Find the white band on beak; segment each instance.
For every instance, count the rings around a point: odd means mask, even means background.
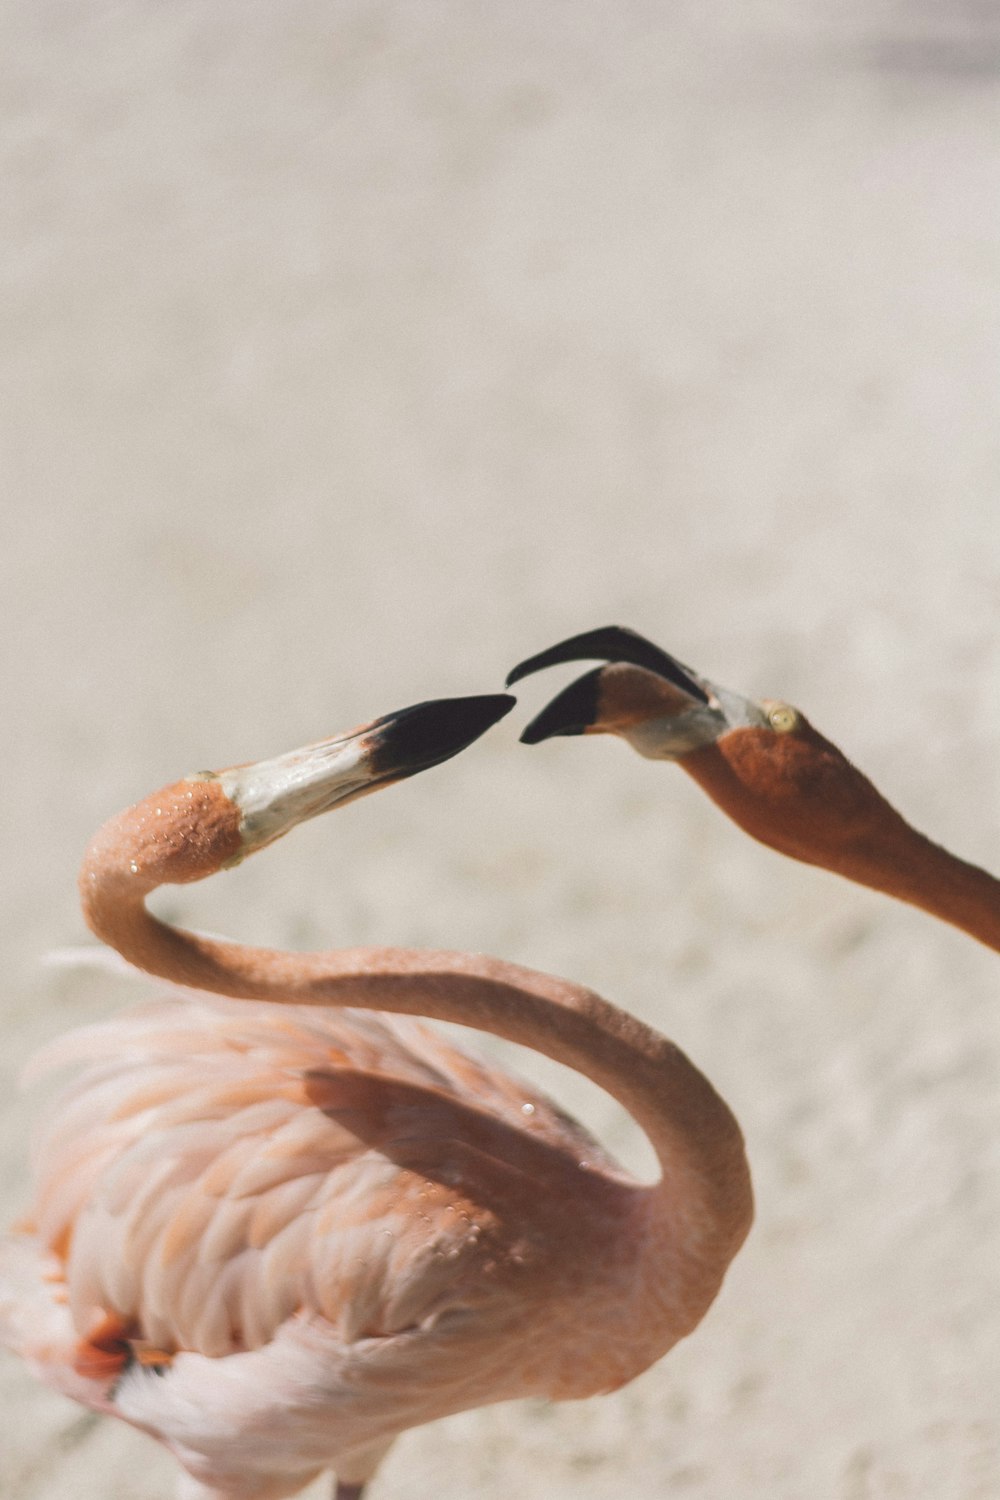
[[[219,772],[218,779],[230,800],[240,809],[242,816],[240,830],[246,855],[276,840],[296,825],[374,788],[378,779],[372,768],[370,750],[363,732],[314,744],[268,760]]]

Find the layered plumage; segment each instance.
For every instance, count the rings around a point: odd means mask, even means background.
[[[632,1374],[631,1338],[621,1350],[611,1325],[594,1366],[594,1327],[581,1324],[572,1306],[556,1313],[552,1293],[574,1296],[554,1232],[557,1219],[589,1253],[576,1277],[628,1294],[628,1270],[612,1254],[637,1192],[587,1133],[544,1098],[409,1017],[238,1002],[176,991],[171,997],[61,1038],[37,1059],[34,1071],[75,1063],[84,1068],[55,1101],[36,1150],[36,1195],[30,1219],[4,1253],[31,1291],[32,1312],[7,1292],[6,1335],[56,1389],[150,1430],[185,1457],[210,1450],[212,1465],[198,1467],[212,1483],[247,1468],[272,1475],[268,1494],[294,1493],[317,1470],[363,1446],[475,1400],[531,1394],[587,1394]],[[476,1345],[476,1368],[463,1359],[462,1343]],[[531,1316],[537,1338],[523,1339],[524,1316]],[[429,1362],[442,1351],[449,1381]],[[511,1283],[522,1293],[511,1308]]]
[[[729,1110],[677,1047],[582,987],[482,956],[372,948],[299,955],[244,948],[165,926],[146,911],[143,898],[160,882],[199,879],[271,841],[299,820],[453,754],[508,706],[490,698],[421,706],[292,756],[178,782],[114,819],[93,840],[80,877],[89,923],[134,965],[183,984],[159,1001],[55,1042],[38,1065],[82,1067],[54,1105],[36,1150],[36,1199],[28,1218],[0,1249],[0,1333],[55,1389],[157,1436],[187,1471],[181,1494],[208,1500],[281,1500],[326,1468],[336,1470],[341,1500],[356,1496],[399,1431],[458,1410],[519,1396],[582,1397],[616,1387],[648,1366],[701,1320],[749,1226],[752,1200],[741,1136]],[[616,1095],[649,1133],[664,1174],[652,1187],[633,1183],[586,1132],[541,1095],[465,1052],[415,1018],[421,1015],[478,1026],[570,1063]]]

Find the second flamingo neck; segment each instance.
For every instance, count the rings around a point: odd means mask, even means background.
[[[732,734],[723,741],[683,757],[679,763],[733,821],[753,837],[786,856],[818,866],[913,905],[957,927],[994,950],[1000,951],[1000,882],[994,876],[950,853],[910,826],[873,785],[832,746],[811,730],[811,759],[769,779],[753,761],[753,734]]]

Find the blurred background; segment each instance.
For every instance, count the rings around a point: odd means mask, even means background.
[[[636,627],[722,684],[798,703],[921,829],[972,860],[997,867],[1000,648],[997,641],[1000,304],[1000,9],[994,0],[574,0],[322,0],[10,0],[1,12],[3,181],[2,500],[5,1045],[0,1110],[0,1205],[6,1222],[28,1201],[28,1141],[40,1098],[16,1092],[18,1068],[39,1042],[132,1000],[128,985],[41,965],[47,950],[84,940],[74,873],[89,833],[123,804],[188,770],[260,758],[428,696],[497,690],[514,661],[573,632],[612,621]],[[1000,1017],[995,956],[933,920],[752,845],[679,773],[606,740],[518,746],[517,731],[563,678],[528,681],[515,714],[459,760],[319,823],[206,888],[170,891],[159,911],[239,938],[302,947],[381,942],[484,950],[587,982],[674,1037],[713,1080],[745,1125],[758,1190],[759,1221],[710,1316],[689,1342],[623,1392],[585,1405],[494,1407],[404,1437],[372,1495],[617,1500],[623,1492],[697,1500],[974,1500],[999,1494]],[[0,1358],[0,1494],[7,1500],[155,1500],[172,1493],[173,1462],[148,1440],[62,1402],[9,1357]],[[638,1171],[650,1169],[643,1141],[613,1103],[572,1076],[518,1053],[515,1064],[550,1087]]]

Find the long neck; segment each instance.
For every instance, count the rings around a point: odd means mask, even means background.
[[[1000,951],[1000,881],[986,871],[959,858],[904,823],[894,840],[893,857],[889,860],[858,854],[841,873],[918,907],[936,917],[957,927],[995,951]]]
[[[146,910],[144,899],[159,882],[142,849],[131,848],[127,830],[136,823],[133,810],[101,831],[85,858],[80,881],[84,914],[92,930],[138,968],[171,981],[234,998],[300,1005],[348,1006],[415,1015],[474,1027],[533,1049],[584,1074],[621,1102],[648,1135],[661,1162],[662,1180],[650,1193],[651,1212],[681,1219],[693,1235],[706,1262],[718,1260],[718,1278],[750,1228],[752,1196],[740,1129],[728,1108],[709,1083],[674,1044],[583,987],[489,957],[462,953],[360,948],[320,953],[289,953],[214,940],[166,925]]]
[[[804,737],[789,736],[775,746],[761,730],[738,730],[681,758],[680,765],[737,824],[755,838],[786,855],[819,866],[918,907],[955,926],[994,950],[1000,950],[1000,881],[987,872],[955,856],[912,828],[862,773],[810,727]]]

